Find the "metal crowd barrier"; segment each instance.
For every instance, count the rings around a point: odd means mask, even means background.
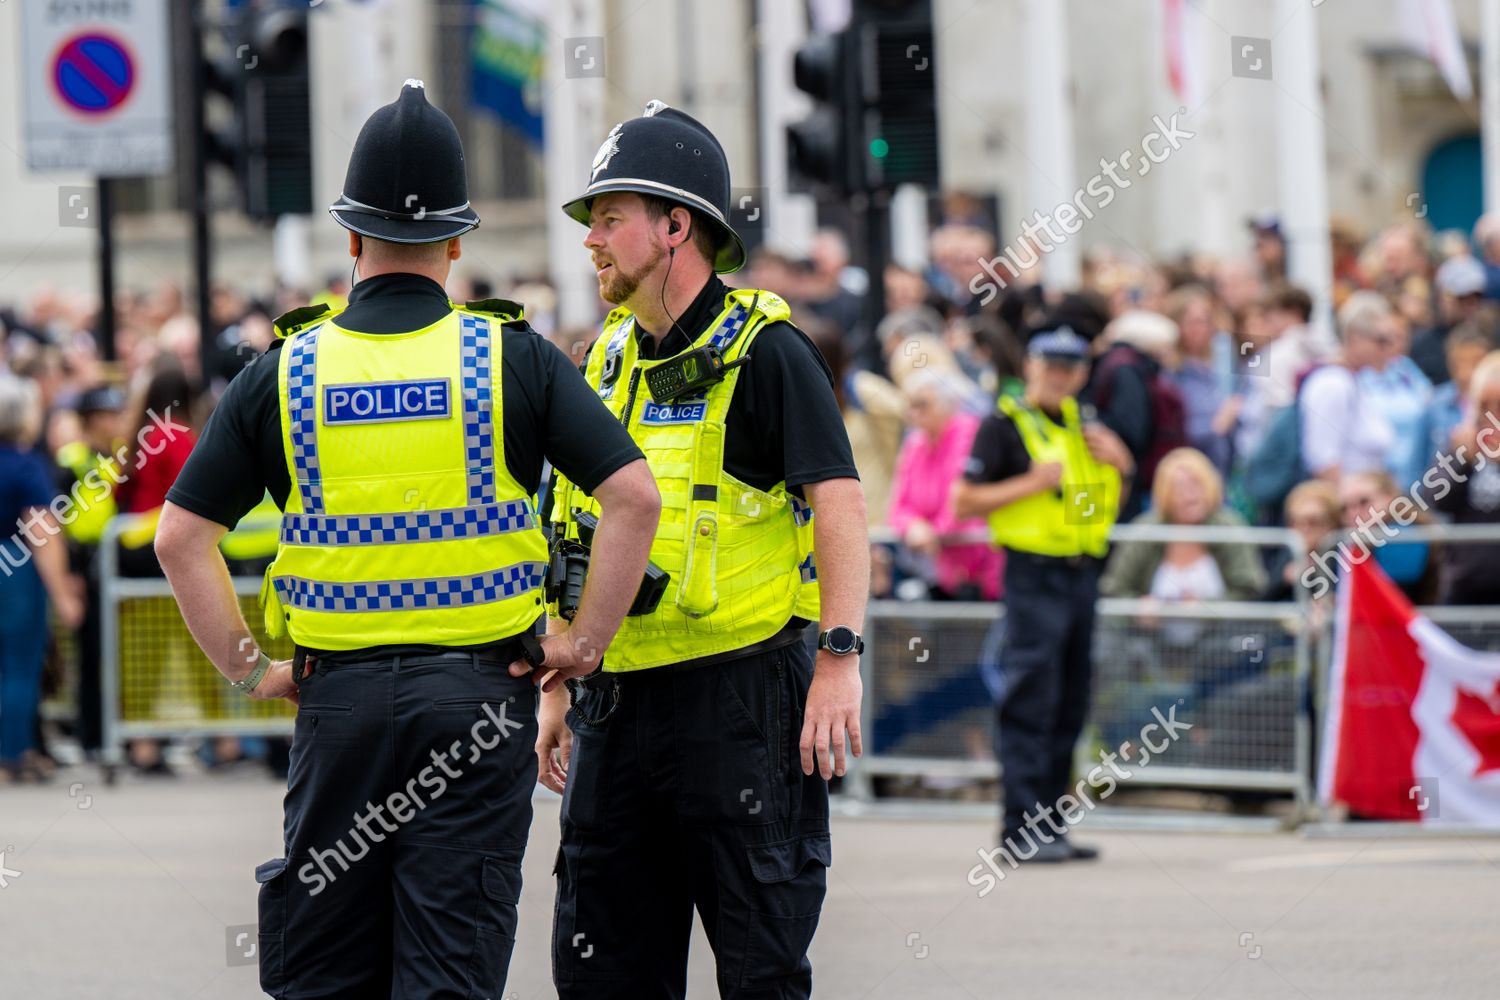
[[[1140,598],[1102,598],[1098,606],[1093,654],[1095,673],[1092,713],[1076,754],[1078,775],[1084,775],[1111,751],[1132,776],[1126,784],[1290,793],[1303,803],[1311,801],[1311,720],[1306,710],[1315,634],[1308,626],[1305,596],[1296,602],[1208,601],[1174,605]],[[919,776],[940,788],[999,777],[993,746],[993,694],[999,682],[998,655],[1005,619],[1003,603],[877,601],[871,602],[866,620],[865,693],[862,729],[866,755],[852,764],[847,788],[856,797],[872,797],[876,778]],[[1285,548],[1297,559],[1302,553],[1300,538],[1290,530],[1228,527],[1191,528],[1123,525],[1112,531],[1111,541],[1199,541]],[[1152,710],[1193,725],[1145,767],[1137,767],[1141,730],[1156,720]]]
[[[118,557],[118,537],[134,520],[126,515],[110,521],[99,546],[101,617],[101,682],[104,761],[108,766],[120,763],[125,740],[193,735],[291,735],[296,710],[286,700],[254,701],[229,688],[224,678],[203,654],[187,628],[165,577],[122,577]],[[290,639],[270,640],[264,633],[258,599],[262,580],[254,577],[231,577],[245,618],[261,647],[275,660],[292,656]]]
[[[1312,801],[1313,746],[1331,647],[1332,616],[1314,628],[1301,590],[1295,604],[1219,600],[1175,605],[1140,598],[1099,600],[1094,648],[1094,698],[1088,726],[1076,750],[1077,774],[1086,774],[1107,753],[1129,751],[1156,708],[1194,726],[1124,784],[1290,793],[1303,805]],[[871,798],[879,777],[919,777],[941,786],[995,779],[993,692],[1004,612],[1003,603],[876,600],[868,605],[862,729],[866,755],[850,759],[845,789],[854,798]],[[131,518],[111,521],[100,547],[105,762],[118,763],[124,740],[197,734],[290,735],[295,711],[287,702],[254,702],[232,691],[193,642],[164,577],[121,577],[117,557],[117,538]],[[1112,530],[1111,541],[1197,541],[1284,547],[1299,561],[1303,553],[1298,535],[1286,529],[1121,525]],[[1500,607],[1420,607],[1467,646],[1500,651]],[[1500,552],[1500,526],[1438,526],[1405,528],[1392,542],[1495,543]],[[261,626],[258,577],[232,577],[246,621],[273,658],[291,656],[290,640],[268,640]]]

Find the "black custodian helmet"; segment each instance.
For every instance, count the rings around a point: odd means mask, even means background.
[[[481,221],[469,203],[461,138],[450,117],[427,101],[423,81],[408,79],[397,100],[376,110],[360,130],[349,165],[342,196],[328,211],[348,230],[376,239],[400,244],[424,244],[445,241],[474,229]]]
[[[716,273],[730,273],[742,267],[747,257],[744,243],[728,222],[731,193],[728,163],[720,143],[706,127],[690,116],[655,99],[647,104],[642,116],[616,124],[594,157],[589,185],[581,195],[565,204],[562,210],[579,222],[588,225],[591,199],[605,193],[627,191],[662,197],[695,211],[716,231],[717,252],[713,264]]]

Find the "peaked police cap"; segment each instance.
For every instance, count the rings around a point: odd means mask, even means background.
[[[469,203],[463,150],[458,132],[448,115],[428,102],[423,81],[407,79],[397,100],[376,110],[361,129],[351,158],[341,198],[328,210],[342,226],[364,236],[395,243],[418,244],[441,242],[466,233],[479,225],[479,218]]]
[[[627,191],[662,197],[695,211],[714,231],[717,250],[713,264],[717,274],[738,270],[746,261],[745,245],[728,221],[731,193],[728,163],[720,143],[706,127],[690,116],[655,99],[646,106],[642,116],[616,124],[594,157],[588,186],[583,193],[563,206],[564,213],[587,226],[592,199],[605,193]]]

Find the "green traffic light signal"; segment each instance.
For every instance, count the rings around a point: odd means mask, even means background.
[[[869,147],[871,155],[876,158],[881,159],[885,158],[889,151],[889,145],[887,141],[882,138],[877,138],[871,142]]]

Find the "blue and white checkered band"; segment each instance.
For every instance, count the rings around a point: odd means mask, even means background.
[[[293,576],[274,577],[273,584],[284,605],[302,610],[322,612],[372,612],[465,607],[496,602],[517,596],[541,586],[545,567],[543,562],[524,562],[500,569],[470,576],[344,583],[315,581]]]
[[[615,385],[619,382],[621,362],[624,348],[635,327],[635,316],[629,316],[621,323],[606,346],[606,355],[602,370],[599,392],[601,399],[611,399]]]
[[[493,436],[491,366],[491,329],[488,320],[465,314],[461,320],[461,387],[463,406],[465,461],[467,477],[467,500],[470,505],[493,503],[496,497],[495,480],[495,456]]]
[[[812,520],[813,514],[812,507],[804,500],[794,495],[789,495],[791,509],[794,519],[794,524],[800,527],[807,524]]]
[[[315,367],[317,338],[322,324],[292,339],[285,349],[289,351],[287,380],[288,410],[294,469],[303,510],[311,514],[321,514],[324,509],[320,467],[317,448]]]
[[[743,329],[750,316],[750,310],[740,304],[736,304],[719,328],[712,336],[710,344],[721,351],[727,350]]]
[[[809,583],[816,581],[817,577],[815,558],[814,554],[810,553],[799,565],[799,570],[802,582]]]
[[[369,515],[317,515],[287,514],[282,518],[280,540],[283,545],[350,546],[459,540],[517,532],[535,527],[529,501],[518,500],[503,504],[490,504],[453,508]]]

